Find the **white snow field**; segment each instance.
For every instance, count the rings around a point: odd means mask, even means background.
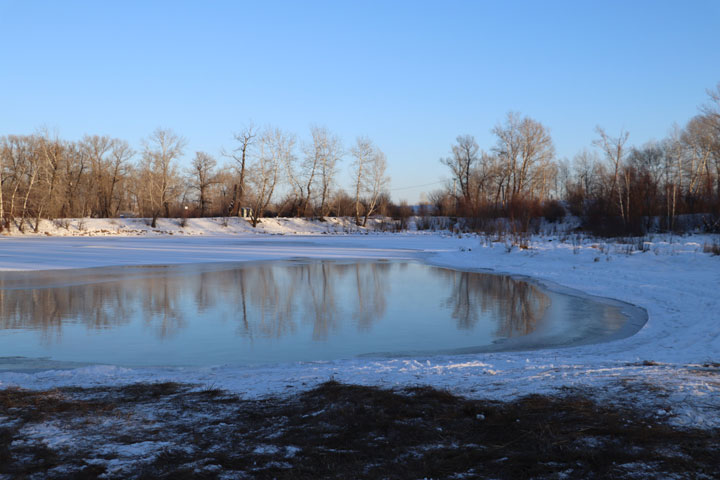
[[[508,241],[494,241],[489,237],[440,233],[369,233],[352,227],[349,221],[310,222],[291,219],[264,220],[258,234],[242,219],[232,219],[226,227],[221,219],[189,219],[184,229],[176,219],[160,221],[156,235],[140,219],[71,221],[66,224],[45,222],[37,235],[0,235],[0,270],[33,270],[108,266],[268,260],[294,258],[367,259],[405,259],[462,269],[483,269],[532,277],[545,284],[567,287],[598,296],[622,300],[646,309],[649,319],[638,333],[622,340],[578,347],[520,352],[388,359],[353,358],[348,360],[242,367],[223,365],[199,368],[125,368],[101,365],[76,368],[13,368],[11,362],[0,368],[0,388],[15,386],[32,389],[72,386],[122,385],[137,382],[178,381],[226,389],[246,398],[299,392],[332,378],[342,382],[386,387],[428,385],[470,397],[504,400],[532,393],[557,394],[579,387],[600,401],[630,403],[644,407],[656,417],[679,426],[711,428],[720,427],[720,298],[720,257],[703,252],[703,245],[718,240],[706,235],[652,237],[643,251],[633,251],[624,244],[572,237],[563,239],[548,235],[532,238],[527,249],[512,248]]]

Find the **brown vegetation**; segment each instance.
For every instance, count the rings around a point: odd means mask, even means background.
[[[533,218],[544,216],[550,221],[560,218],[557,201],[562,201],[570,213],[581,218],[584,229],[596,234],[609,236],[638,235],[651,231],[682,231],[691,226],[700,226],[709,232],[720,232],[720,83],[715,90],[709,91],[709,102],[701,107],[701,113],[665,139],[638,147],[628,146],[629,132],[622,131],[614,137],[598,126],[595,144],[602,157],[593,152],[584,151],[576,155],[572,163],[555,160],[552,143],[547,128],[535,120],[512,113],[492,131],[496,138],[496,145],[487,152],[481,151],[471,135],[460,136],[452,147],[452,157],[440,160],[449,167],[454,183],[430,196],[436,214],[466,217],[472,227],[482,226],[482,219],[508,217],[512,231],[527,231]],[[685,225],[685,218],[702,215],[704,221]]]
[[[119,388],[65,389],[42,392],[8,389],[0,391],[0,473],[15,478],[38,476],[46,478],[216,478],[471,478],[687,478],[717,478],[718,431],[676,430],[640,409],[598,404],[579,391],[568,391],[561,398],[533,395],[506,403],[464,399],[426,387],[395,391],[330,382],[294,397],[247,400],[213,389],[199,391],[173,383],[133,385]],[[48,443],[38,432],[45,428],[66,440]]]

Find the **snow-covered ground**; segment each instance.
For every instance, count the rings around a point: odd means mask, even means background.
[[[149,218],[93,218],[41,220],[36,233],[34,222],[25,222],[20,232],[18,222],[11,222],[10,228],[0,234],[7,236],[133,236],[192,236],[252,234],[262,233],[269,234],[320,234],[363,233],[391,228],[393,222],[378,218],[369,218],[367,228],[356,226],[353,218],[345,217],[326,217],[322,219],[309,220],[300,218],[262,218],[256,227],[252,227],[250,220],[238,217],[216,217],[212,218],[159,218],[154,229]]]
[[[378,360],[359,358],[337,361],[247,367],[219,366],[208,368],[128,368],[101,366],[24,372],[20,369],[0,371],[0,387],[15,386],[40,389],[71,385],[119,385],[142,381],[178,381],[224,388],[247,397],[289,393],[312,387],[330,378],[349,383],[386,386],[429,385],[472,397],[506,399],[530,393],[559,393],[567,387],[583,388],[599,399],[644,405],[657,416],[678,425],[706,428],[720,427],[720,286],[720,257],[703,252],[703,244],[715,241],[711,236],[696,235],[683,237],[655,236],[645,246],[645,252],[635,251],[624,244],[574,237],[563,238],[548,236],[532,238],[527,249],[512,247],[509,241],[472,235],[454,236],[446,233],[326,234],[351,232],[351,223],[312,222],[290,219],[263,220],[263,234],[258,234],[242,219],[233,219],[227,227],[218,219],[189,220],[184,228],[171,219],[161,235],[149,235],[142,219],[124,220],[86,220],[82,230],[52,224],[44,235],[0,236],[0,270],[30,270],[138,264],[170,264],[227,261],[251,261],[290,258],[361,258],[412,259],[455,268],[484,269],[533,277],[552,286],[559,285],[635,304],[648,310],[649,322],[634,336],[613,342],[579,347],[536,351]],[[59,236],[76,233],[90,236]]]

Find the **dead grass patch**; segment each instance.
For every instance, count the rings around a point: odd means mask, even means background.
[[[365,478],[372,479],[431,478],[627,478],[659,478],[673,475],[688,478],[717,478],[717,453],[720,443],[717,431],[676,429],[650,414],[622,403],[601,406],[583,391],[567,390],[560,396],[533,395],[507,402],[463,399],[443,390],[419,387],[398,391],[330,382],[293,397],[246,400],[216,389],[193,390],[191,386],[169,383],[101,389],[65,389],[43,392],[6,389],[0,395],[0,473],[17,479],[38,474],[44,478],[218,478],[222,475],[231,478],[326,479]],[[76,440],[50,448],[48,439],[34,434],[38,427],[51,424]],[[136,453],[128,458],[127,448]]]

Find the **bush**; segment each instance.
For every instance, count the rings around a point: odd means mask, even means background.
[[[707,233],[720,233],[720,216],[711,215],[709,216],[703,216],[702,220],[703,224],[703,230]]]
[[[564,219],[566,215],[565,209],[561,202],[555,200],[551,200],[544,203],[542,207],[542,216],[550,223],[555,223],[560,221]]]
[[[703,246],[703,252],[705,253],[709,253],[714,256],[719,256],[720,254],[720,241],[717,240],[712,243],[705,243]]]
[[[428,230],[433,229],[434,231],[433,224],[433,220],[431,217],[425,216],[418,216],[420,217],[416,217],[416,222],[417,230]]]

